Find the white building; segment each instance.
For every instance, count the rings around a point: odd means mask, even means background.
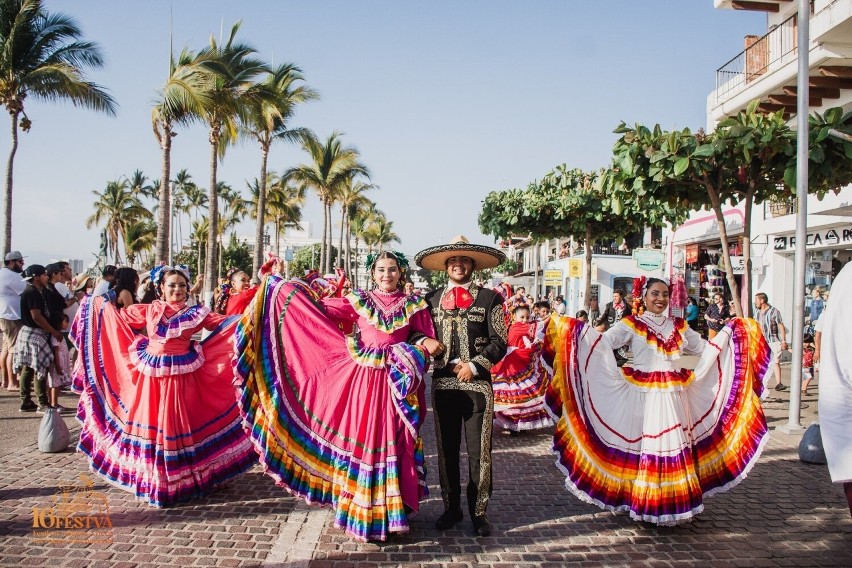
[[[516,262],[518,268],[515,274],[494,278],[508,283],[515,287],[524,286],[529,294],[536,298],[563,296],[567,304],[566,314],[572,315],[588,304],[585,297],[585,246],[573,244],[570,238],[552,239],[537,243],[527,239],[513,238],[512,242],[504,241],[497,244],[507,254],[507,258]],[[614,242],[594,244],[592,252],[591,299],[592,310],[602,311],[606,304],[611,301],[613,291],[620,289],[627,293],[631,292],[633,279],[642,275],[649,277],[662,275],[664,268],[664,254],[660,247],[662,231],[649,229],[643,233],[630,236],[621,244]]]
[[[799,246],[805,246],[807,253],[806,294],[816,286],[830,288],[833,277],[852,257],[852,187],[844,187],[838,195],[831,194],[822,201],[810,196],[807,203],[808,243],[794,243],[797,203],[768,203],[753,207],[751,228],[753,267],[752,291],[766,293],[788,322],[792,322],[794,299],[794,251]],[[711,131],[722,118],[735,115],[757,98],[765,111],[783,110],[795,128],[797,69],[797,2],[778,0],[744,1],[734,0],[714,0],[716,8],[758,10],[767,12],[767,29],[764,34],[745,37],[743,50],[716,71],[716,87],[707,98],[707,127]],[[812,4],[809,53],[810,112],[823,112],[832,106],[852,110],[852,0],[815,0]],[[708,266],[717,264],[721,248],[717,221],[713,212],[702,211],[693,214],[688,222],[664,235],[668,275],[684,274],[689,295],[707,297],[706,276]],[[741,206],[725,210],[726,224],[733,255],[739,252],[744,216]],[[752,299],[740,298],[745,303]]]

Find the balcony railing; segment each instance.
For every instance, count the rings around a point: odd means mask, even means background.
[[[768,200],[764,201],[764,219],[769,219],[794,214],[798,212],[798,198],[790,198],[778,201],[774,200]]]
[[[746,49],[716,71],[716,100],[724,99],[731,93],[756,80],[768,72],[771,66],[785,59],[791,60],[796,53],[797,43],[797,14],[795,14],[761,37],[746,36]]]

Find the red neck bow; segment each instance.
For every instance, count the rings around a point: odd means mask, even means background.
[[[462,287],[455,287],[444,293],[441,302],[441,307],[446,310],[461,309],[469,308],[473,303],[474,299],[469,291]]]

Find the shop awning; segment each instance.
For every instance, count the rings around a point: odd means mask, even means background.
[[[711,213],[706,215],[688,220],[675,230],[672,239],[674,244],[680,245],[710,241],[720,241],[718,222],[715,215]],[[730,238],[743,233],[743,212],[738,209],[730,209],[724,212],[724,216],[726,223],[727,233]]]

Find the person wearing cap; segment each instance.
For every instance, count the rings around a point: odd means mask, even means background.
[[[435,523],[439,530],[449,529],[462,520],[460,466],[460,448],[463,427],[467,446],[469,479],[466,492],[468,508],[477,536],[489,536],[491,529],[486,511],[492,488],[492,471],[491,450],[494,401],[490,372],[493,365],[502,359],[507,349],[507,328],[503,313],[503,297],[494,290],[476,286],[471,280],[474,270],[497,267],[506,257],[502,252],[491,247],[472,244],[461,234],[448,244],[428,248],[415,255],[415,261],[424,269],[448,272],[449,284],[428,294],[425,299],[430,309],[440,346],[435,355],[432,384],[441,489],[445,510]]]
[[[50,408],[47,389],[47,374],[53,362],[53,353],[49,338],[62,339],[62,333],[50,324],[48,304],[44,295],[49,282],[46,267],[34,263],[27,270],[26,274],[29,284],[20,296],[20,312],[23,325],[19,333],[14,356],[14,370],[19,373],[21,403],[20,412],[37,412],[43,415]],[[34,385],[38,406],[30,399]]]
[[[117,270],[117,267],[113,265],[106,265],[103,270],[101,279],[97,283],[92,293],[93,296],[99,296],[108,292],[111,285],[115,279],[115,274]]]
[[[12,363],[17,337],[22,325],[20,311],[20,296],[28,284],[22,277],[24,258],[19,251],[12,251],[5,255],[4,265],[0,270],[0,329],[3,335],[0,353],[0,371],[4,376],[4,387],[11,392],[19,390],[18,379],[14,372]]]

